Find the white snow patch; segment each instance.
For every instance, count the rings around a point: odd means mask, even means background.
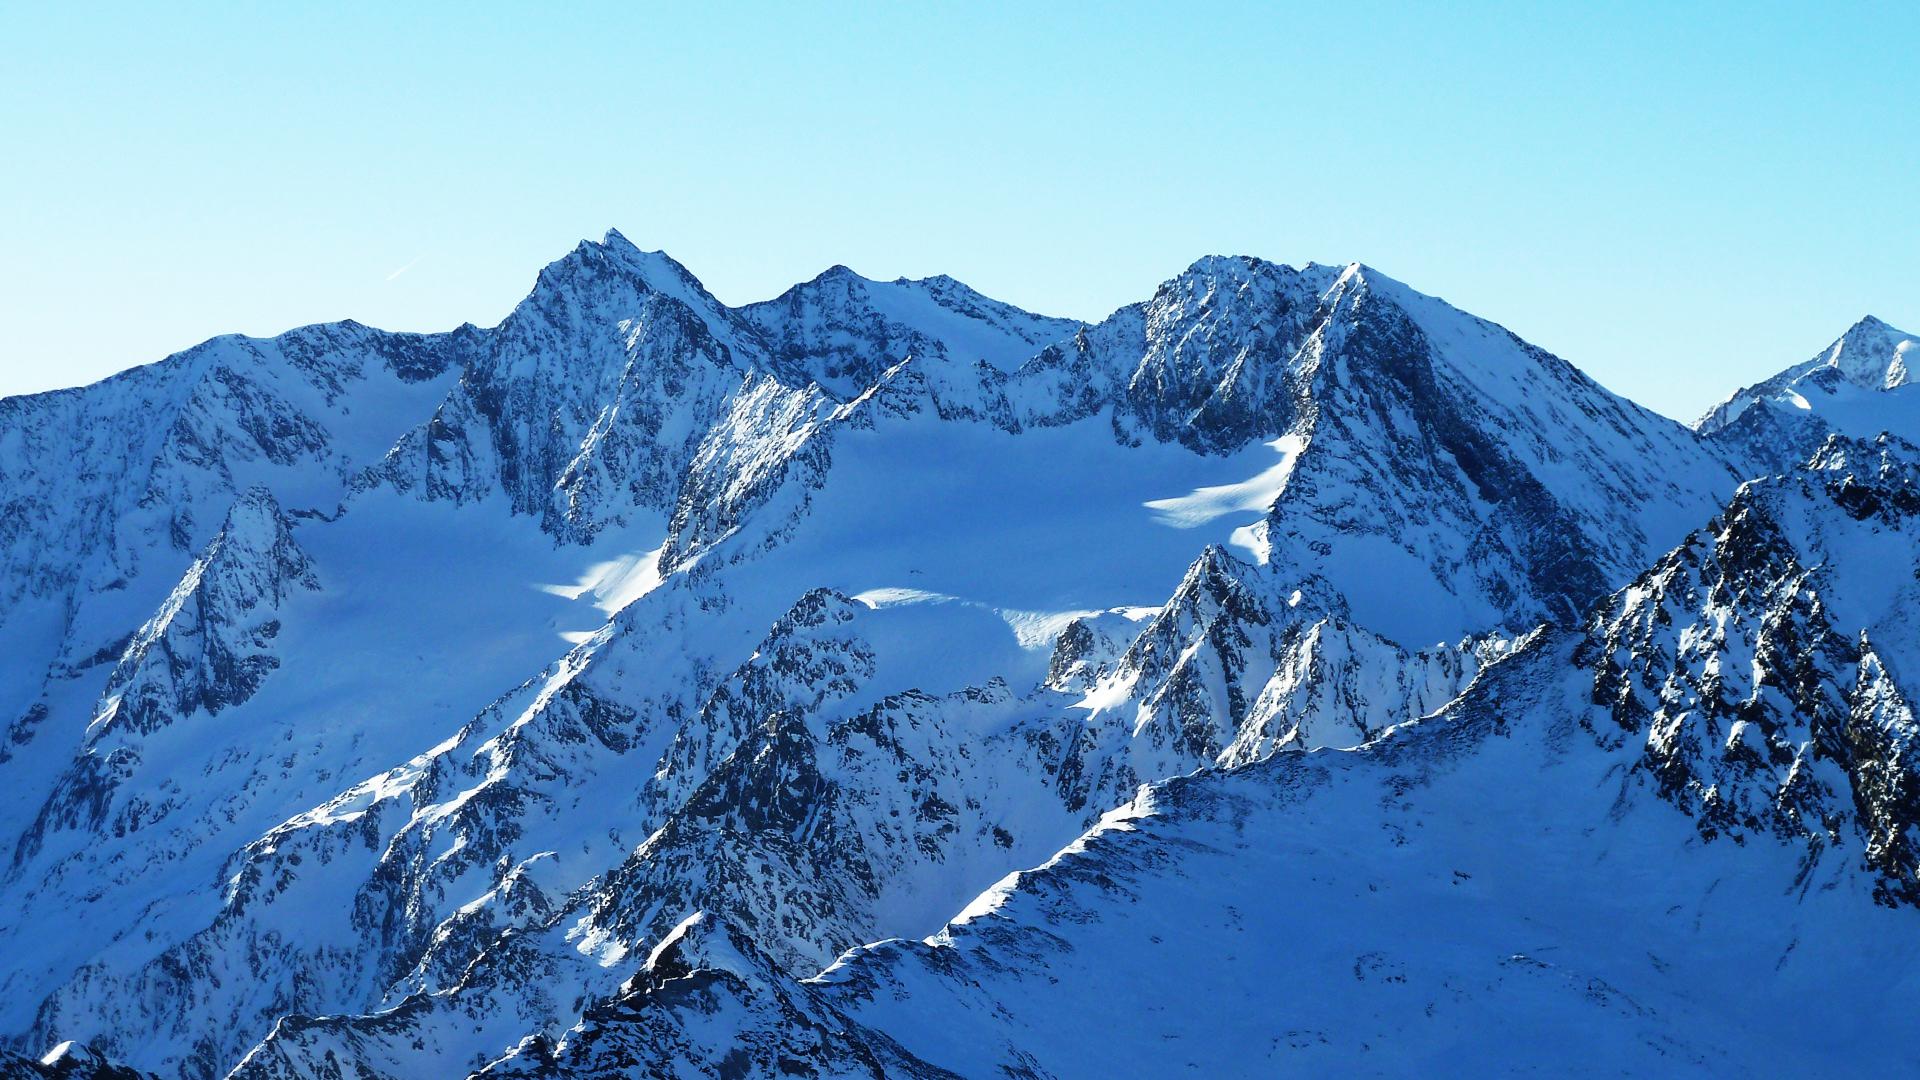
[[[1198,488],[1184,496],[1152,500],[1145,503],[1161,523],[1178,528],[1194,528],[1236,511],[1265,512],[1284,490],[1299,455],[1305,447],[1305,440],[1299,435],[1286,435],[1264,444],[1280,454],[1281,460],[1251,478],[1236,483]],[[1241,530],[1236,530],[1234,543],[1240,543]]]
[[[1230,546],[1246,551],[1257,564],[1265,565],[1270,561],[1271,547],[1267,520],[1262,520],[1237,528],[1229,535],[1228,542]]]
[[[850,597],[874,611],[914,604],[956,604],[993,612],[1007,624],[1021,648],[1031,650],[1050,650],[1062,630],[1075,619],[1090,617],[1106,613],[1103,609],[1032,610],[993,607],[943,593],[907,587],[882,587],[864,590]],[[1134,622],[1158,612],[1158,608],[1131,607],[1112,610]]]
[[[1016,639],[1024,649],[1051,649],[1061,632],[1074,620],[1102,614],[1099,610],[1027,611],[1004,609],[998,611],[1012,629]]]
[[[649,551],[628,553],[592,565],[571,585],[542,584],[537,586],[542,592],[572,600],[578,600],[590,595],[594,607],[608,615],[612,615],[658,586],[663,579],[659,569],[659,561],[664,548],[664,544]],[[564,633],[568,640],[577,640]]]
[[[957,597],[927,590],[902,587],[884,587],[865,590],[854,595],[850,598],[874,610],[911,603],[948,602],[957,601]]]

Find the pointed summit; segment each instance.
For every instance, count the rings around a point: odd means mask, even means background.
[[[1818,354],[1762,382],[1737,391],[1695,423],[1696,430],[1745,455],[1751,462],[1748,471],[1755,475],[1785,471],[1806,460],[1830,433],[1866,440],[1886,431],[1909,441],[1920,437],[1920,401],[1905,389],[1913,379],[1911,368],[1920,351],[1920,340],[1871,315],[1863,317]]]
[[[664,252],[644,252],[617,229],[610,229],[601,240],[581,240],[572,251],[544,266],[532,290],[502,325],[526,325],[531,318],[558,324],[630,317],[647,296],[664,296],[683,303],[714,329],[727,326],[729,312],[685,266]]]
[[[652,949],[641,972],[632,977],[622,990],[628,994],[657,989],[669,980],[682,979],[701,971],[727,972],[748,980],[765,976],[776,970],[770,959],[731,923],[704,910],[697,910],[683,920]]]
[[[1851,383],[1869,389],[1890,389],[1909,381],[1907,355],[1917,347],[1914,337],[1891,326],[1874,316],[1868,315],[1859,320],[1831,345],[1824,355],[1826,365],[1837,369]]]
[[[808,282],[807,285],[840,282],[850,282],[854,281],[865,282],[871,280],[842,264],[834,264],[821,272]],[[795,286],[800,289],[805,286]]]

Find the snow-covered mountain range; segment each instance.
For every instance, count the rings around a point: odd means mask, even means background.
[[[555,261],[500,326],[421,335],[327,324],[264,340],[226,337],[89,387],[0,402],[0,1039],[0,1077],[1074,1076],[1463,1071],[1914,1071],[1920,1051],[1884,1034],[1889,1007],[1920,989],[1920,733],[1909,697],[1920,583],[1920,413],[1906,406],[1912,340],[1869,318],[1816,358],[1735,394],[1690,430],[1608,392],[1561,359],[1371,269],[1207,257],[1095,325],[1031,314],[943,277],[880,283],[838,266],[768,302],[729,308],[678,264],[612,233]]]

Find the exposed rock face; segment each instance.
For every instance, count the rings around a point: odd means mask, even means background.
[[[640,252],[614,232],[601,244],[586,243],[542,272],[533,292],[488,338],[431,419],[405,436],[370,477],[428,498],[472,503],[502,493],[514,512],[533,515],[558,536],[583,540],[641,510],[664,514],[672,505],[678,480],[700,440],[746,372],[762,360],[759,337],[717,302],[680,266],[661,254]]]
[[[1602,609],[1595,640],[1584,655],[1594,667],[1594,700],[1607,708],[1620,737],[1645,743],[1643,764],[1665,796],[1693,812],[1706,838],[1769,834],[1806,841],[1811,859],[1828,847],[1863,849],[1882,901],[1911,904],[1919,897],[1915,842],[1920,824],[1914,711],[1888,670],[1905,668],[1920,579],[1916,526],[1920,521],[1920,457],[1904,458],[1888,446],[1848,445],[1835,438],[1821,453],[1819,469],[1743,486],[1720,519],[1695,535]]]
[[[1106,727],[1105,738],[1128,747],[1122,772],[1076,793],[1081,802],[1106,807],[1141,783],[1207,766],[1232,767],[1286,749],[1358,746],[1380,730],[1427,714],[1455,696],[1482,666],[1505,651],[1507,641],[1494,637],[1412,652],[1353,624],[1344,614],[1326,611],[1267,569],[1241,562],[1219,547],[1209,547],[1189,570],[1173,596],[1142,626],[1127,649],[1086,678],[1092,711],[1084,738]],[[1081,755],[1070,764],[1071,773],[1083,779],[1114,764]]]
[[[1312,266],[1300,271],[1254,259],[1209,258],[1162,286],[1138,314],[1143,348],[1124,380],[1122,416],[1163,441],[1181,441],[1197,449],[1222,452],[1298,429],[1312,409],[1311,362],[1300,354],[1330,315],[1322,303],[1339,272],[1336,268]]]
[[[96,739],[121,730],[134,735],[149,733],[178,718],[202,711],[212,715],[248,699],[279,663],[274,653],[278,610],[295,592],[320,588],[309,558],[294,540],[291,524],[266,488],[253,488],[237,500],[218,533],[157,612],[137,633],[108,679],[101,710],[95,717]]]

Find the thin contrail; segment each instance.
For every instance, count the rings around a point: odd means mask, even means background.
[[[390,282],[396,279],[411,269],[420,262],[424,255],[417,257],[408,263],[387,275],[385,280]]]

